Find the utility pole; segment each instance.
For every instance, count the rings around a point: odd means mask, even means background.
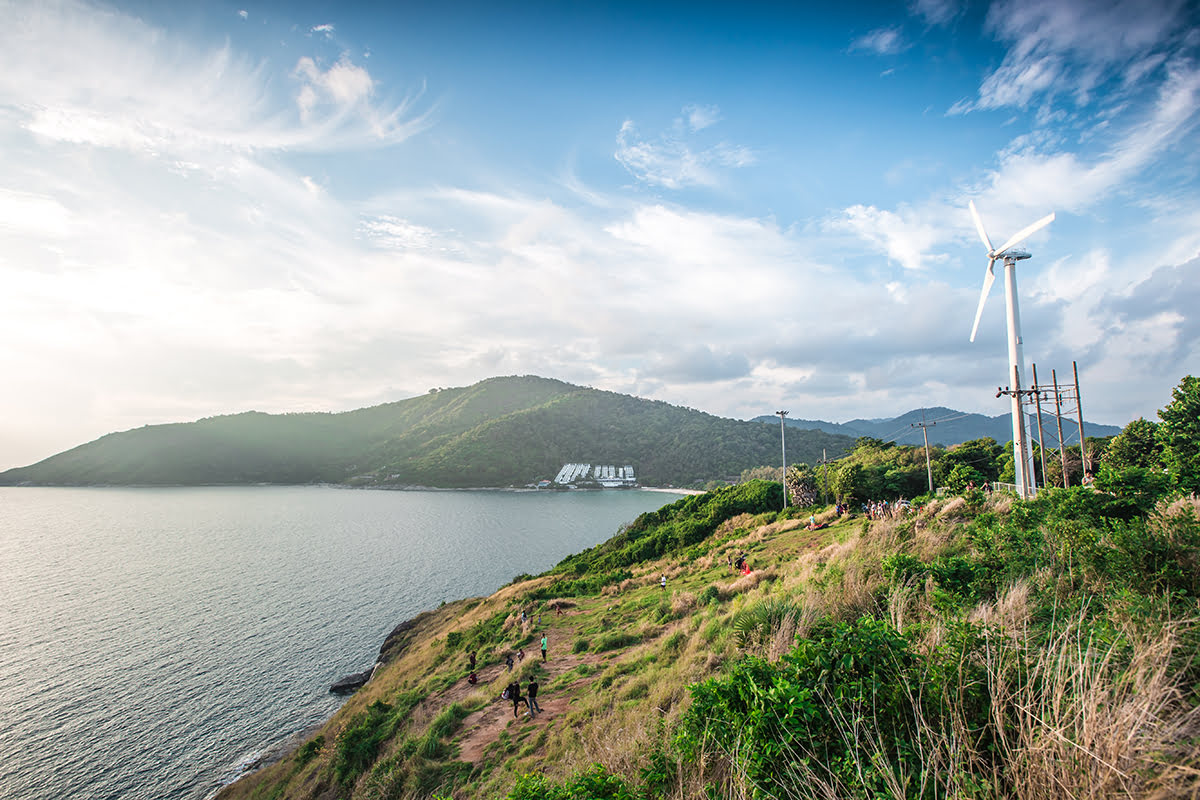
[[[928,439],[927,434],[927,428],[937,425],[937,422],[927,423],[923,419],[922,423],[910,425],[922,430],[927,467],[928,488],[930,495],[934,491],[932,479],[931,464]]]
[[[1036,490],[1032,474],[1032,458],[1026,442],[1026,430],[1023,407],[1025,402],[1025,396],[1035,394],[1036,390],[1020,388],[1019,367],[1014,363],[1013,370],[1013,387],[998,388],[996,396],[1007,395],[1012,398],[1012,412],[1015,416],[1013,425],[1014,435],[1014,464],[1018,495],[1023,499],[1030,499]]]
[[[782,479],[783,497],[783,507],[786,511],[788,504],[788,490],[786,482],[786,452],[785,429],[785,418],[789,412],[785,410],[781,410],[776,412],[781,421],[781,442],[783,469]]]
[[[1055,396],[1055,404],[1059,443],[1060,457],[1063,475],[1063,488],[1069,488],[1069,479],[1065,451],[1065,446],[1063,440],[1061,417],[1061,403],[1059,389],[1057,382],[1055,371],[1052,369],[1052,380]]]
[[[1036,392],[1036,413],[1038,433],[1038,443],[1042,472],[1042,484],[1046,484],[1047,478],[1045,449],[1041,410],[1042,394],[1037,378],[1036,364],[1031,364],[1032,369],[1033,383],[1032,389]]]
[[[1086,441],[1084,437],[1084,431],[1081,396],[1078,377],[1077,362],[1073,361],[1073,373],[1075,388],[1075,395],[1081,447],[1081,458],[1083,473],[1083,479],[1086,485],[1087,479],[1091,472],[1090,458],[1087,452]]]
[[[823,466],[822,504],[826,504],[826,496],[828,488],[828,465],[829,461],[827,458],[826,449],[823,447],[822,454],[822,458],[818,463]]]

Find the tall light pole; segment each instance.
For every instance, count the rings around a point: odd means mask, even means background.
[[[783,479],[782,483],[783,493],[783,508],[786,509],[788,505],[788,492],[786,482],[786,451],[785,428],[785,418],[789,412],[785,410],[781,410],[776,412],[781,421],[781,443],[783,467]]]

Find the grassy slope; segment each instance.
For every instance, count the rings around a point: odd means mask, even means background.
[[[723,523],[697,550],[632,567],[631,574],[597,591],[568,598],[566,615],[553,615],[557,575],[541,576],[506,587],[489,598],[453,603],[422,618],[409,646],[336,714],[307,749],[224,790],[222,798],[428,797],[437,792],[458,798],[501,797],[524,773],[539,771],[560,781],[596,762],[637,784],[653,753],[670,753],[663,797],[695,797],[711,782],[720,797],[739,797],[746,789],[728,752],[710,751],[703,767],[664,746],[664,731],[674,730],[690,703],[689,685],[728,671],[747,652],[774,662],[821,619],[852,620],[866,613],[907,632],[925,653],[937,650],[960,619],[998,630],[1004,645],[985,654],[1026,653],[1040,690],[1003,682],[1000,670],[990,676],[989,691],[1014,697],[1029,716],[1003,723],[1013,738],[989,764],[969,763],[962,743],[948,756],[928,741],[936,756],[950,758],[945,785],[930,791],[985,796],[1001,785],[1023,797],[1094,796],[1166,797],[1196,786],[1200,736],[1196,688],[1177,681],[1181,641],[1195,645],[1195,580],[1185,570],[1171,579],[1184,614],[1154,631],[1139,626],[1155,587],[1112,586],[1114,548],[1097,570],[1075,569],[1092,545],[1075,541],[1067,561],[1035,559],[1021,578],[1005,579],[992,596],[976,602],[949,597],[941,578],[897,580],[895,564],[955,564],[955,556],[986,562],[987,536],[1033,512],[1001,496],[974,507],[959,499],[931,506],[921,516],[899,521],[836,520],[828,510],[817,516],[834,524],[817,532],[778,514],[740,515]],[[536,721],[511,721],[511,706],[496,699],[509,677],[500,662],[511,648],[537,649],[538,628],[518,622],[520,605],[540,611],[551,642],[551,661],[545,667],[531,657],[517,671],[540,676],[547,713]],[[1114,630],[1140,630],[1109,650],[1064,634],[1034,648],[1027,632],[1045,624],[1046,594],[1064,617],[1082,613],[1084,596],[1106,597]],[[376,708],[389,737],[342,784],[335,778],[339,750],[379,700],[391,705],[390,713]],[[796,611],[783,626],[755,632],[744,621],[766,600],[793,602]],[[464,683],[464,646],[447,644],[451,633],[481,640],[480,672],[486,682],[473,690]],[[1042,527],[1048,536],[1077,536],[1087,528],[1051,518]],[[730,574],[727,557],[746,551],[755,572],[747,577]],[[1129,575],[1167,576],[1174,567],[1166,556],[1153,572],[1131,565]],[[964,772],[981,777],[963,789],[949,784]],[[1194,566],[1195,542],[1175,555]],[[1116,662],[1131,667],[1115,681]],[[658,586],[661,574],[669,576],[667,592]]]

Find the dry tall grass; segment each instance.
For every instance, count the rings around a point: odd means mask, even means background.
[[[1182,632],[1197,624],[1197,619],[1168,623],[1148,634],[1132,632],[1132,649],[1127,655],[1116,646],[1087,638],[1077,621],[1062,627],[1044,649],[1034,652],[1001,639],[988,645],[988,672],[997,729],[1004,758],[1003,781],[1014,796],[1029,800],[1059,800],[1065,795],[1074,798],[1143,797],[1200,797],[1200,708],[1191,706],[1185,694],[1191,687],[1180,686],[1179,655]],[[1014,682],[1018,658],[1031,665],[1027,679]]]

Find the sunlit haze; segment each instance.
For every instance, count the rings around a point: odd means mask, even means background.
[[[987,260],[966,205],[974,199],[995,243],[1052,211],[1058,218],[1022,245],[1034,255],[1018,267],[1026,359],[1065,375],[1078,361],[1086,418],[1119,426],[1162,407],[1182,375],[1200,371],[1200,136],[1200,11],[1186,0],[758,4],[568,3],[91,3],[0,1],[0,375],[0,469],[27,464],[115,430],[242,411],[345,411],[500,375],[535,374],[745,419],[787,408],[793,417],[843,421],[938,405],[995,415],[1007,412],[1003,282],[994,287],[975,342],[967,342]]]

